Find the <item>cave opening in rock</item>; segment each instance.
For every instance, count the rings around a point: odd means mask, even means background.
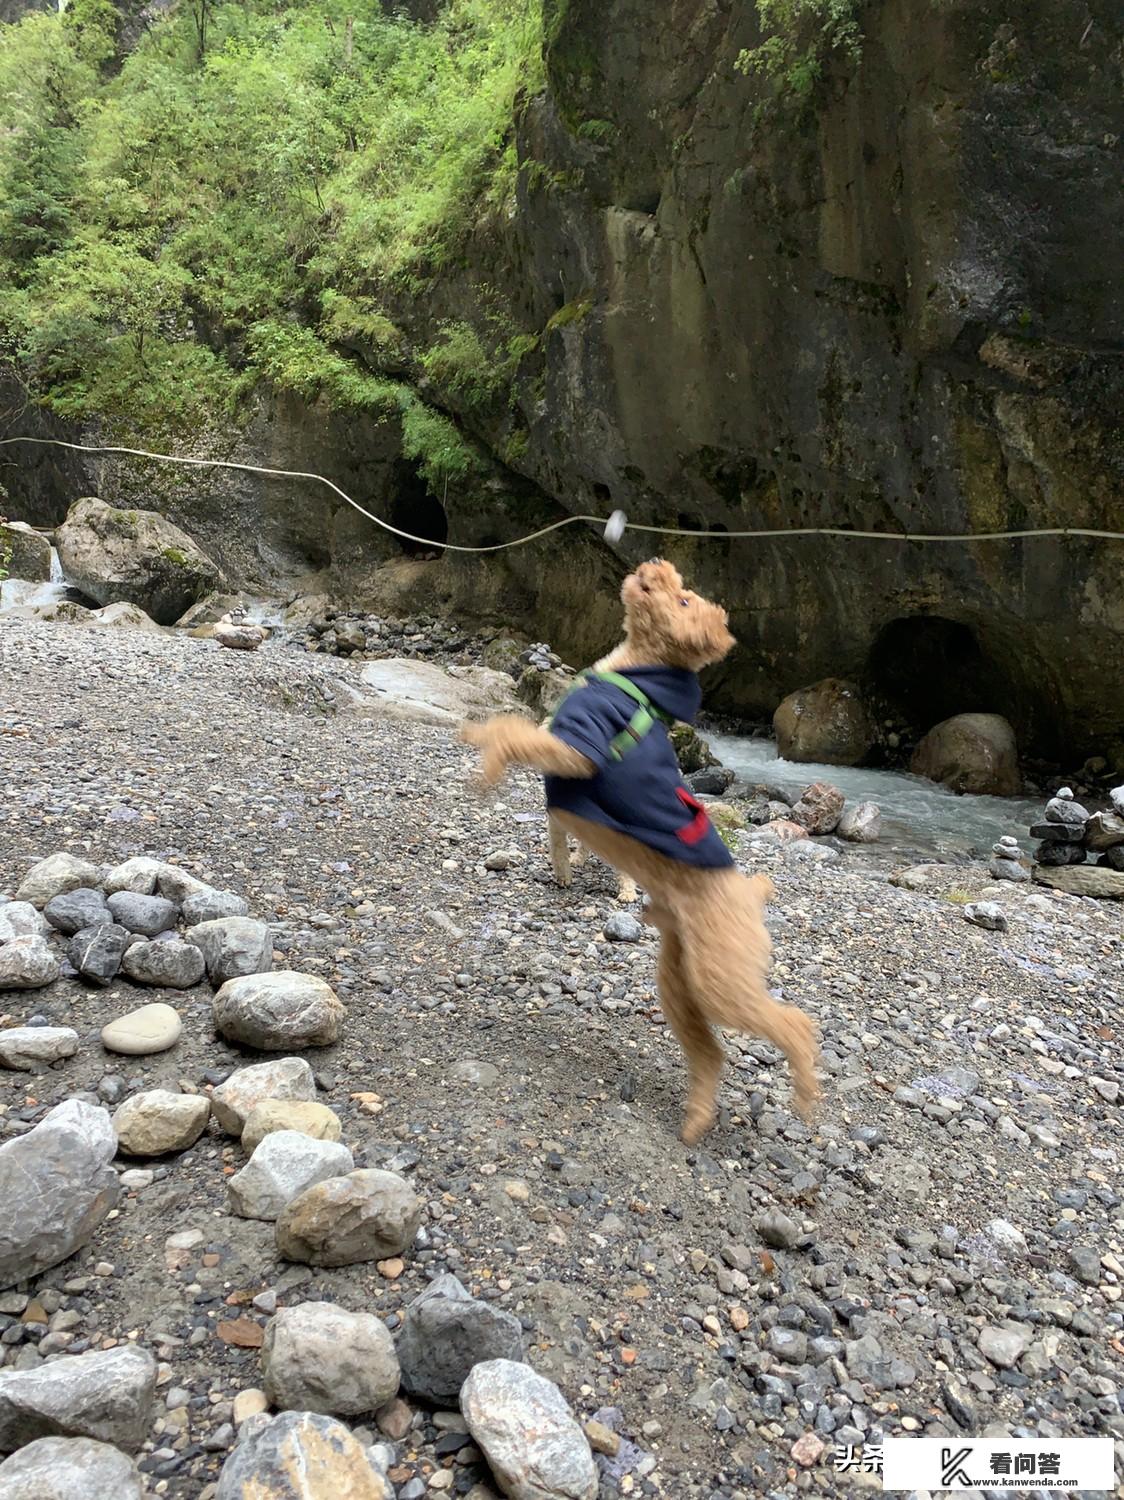
[[[389,519],[393,526],[422,540],[412,540],[402,537],[395,538],[402,551],[409,557],[423,559],[441,557],[448,537],[448,518],[444,506],[429,490],[423,478],[414,466],[404,462],[396,465]]]
[[[1012,686],[1005,671],[983,648],[975,632],[967,625],[939,616],[897,618],[883,627],[874,641],[867,660],[867,685],[873,696],[899,712],[910,725],[922,732],[956,714],[974,712],[1009,714],[1011,706]]]

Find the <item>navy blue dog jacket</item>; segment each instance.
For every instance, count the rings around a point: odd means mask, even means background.
[[[587,673],[561,703],[549,727],[552,734],[591,760],[597,773],[589,780],[546,776],[547,809],[566,812],[613,829],[677,861],[699,867],[714,868],[733,866],[733,858],[705,812],[683,782],[667,728],[676,721],[693,722],[703,697],[696,673],[683,668],[643,667],[620,673]]]

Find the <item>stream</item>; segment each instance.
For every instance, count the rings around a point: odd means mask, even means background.
[[[1042,801],[956,794],[928,780],[899,771],[793,763],[779,760],[773,740],[720,734],[706,735],[716,756],[743,781],[772,786],[793,802],[804,787],[820,779],[837,786],[849,802],[870,801],[878,805],[882,813],[882,836],[878,847],[922,855],[955,858],[989,856],[991,844],[1004,834],[1015,835],[1025,850],[1029,849],[1028,825],[1041,817]]]

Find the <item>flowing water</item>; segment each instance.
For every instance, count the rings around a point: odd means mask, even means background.
[[[817,780],[828,781],[844,793],[848,802],[871,801],[882,811],[882,844],[923,854],[961,857],[971,853],[990,855],[990,845],[1004,834],[1013,834],[1029,853],[1028,825],[1042,816],[1042,802],[986,796],[957,795],[923,778],[896,771],[789,763],[778,758],[775,743],[769,739],[707,734],[715,755],[742,780],[774,787],[792,802],[804,787]]]
[[[35,582],[12,578],[0,581],[0,612],[18,606],[43,606],[66,602],[92,607],[97,606],[79,590],[66,582],[57,550],[51,546],[49,569],[49,582]]]

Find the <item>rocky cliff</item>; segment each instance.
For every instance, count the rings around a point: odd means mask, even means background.
[[[821,525],[936,533],[1071,525],[1123,530],[1121,341],[1120,11],[1110,0],[945,0],[925,7],[885,0],[860,10],[861,54],[832,59],[810,99],[793,99],[737,64],[760,40],[753,6],[728,0],[548,0],[544,22],[547,88],[520,101],[515,130],[520,169],[515,201],[478,224],[462,256],[394,314],[420,350],[451,322],[483,330],[501,316],[529,345],[510,383],[483,401],[414,360],[411,377],[478,445],[477,473],[432,497],[402,459],[394,422],[357,420],[263,392],[248,428],[226,444],[253,461],[326,472],[377,513],[433,538],[484,544],[568,513],[624,508],[634,521],[721,530]],[[716,706],[766,717],[789,690],[823,676],[861,677],[920,728],[961,709],[1006,713],[1026,748],[1046,754],[1099,752],[1124,739],[1124,543],[1066,538],[940,546],[809,537],[660,544],[700,588],[726,600],[741,646],[711,684]],[[579,526],[495,559],[417,560],[324,492],[301,485],[101,465],[88,474],[123,503],[160,503],[245,579],[330,567],[350,596],[372,605],[401,599],[522,621],[577,660],[596,654],[614,634],[614,580],[658,541],[628,535],[613,551]],[[30,466],[23,504],[54,520],[65,497]]]

